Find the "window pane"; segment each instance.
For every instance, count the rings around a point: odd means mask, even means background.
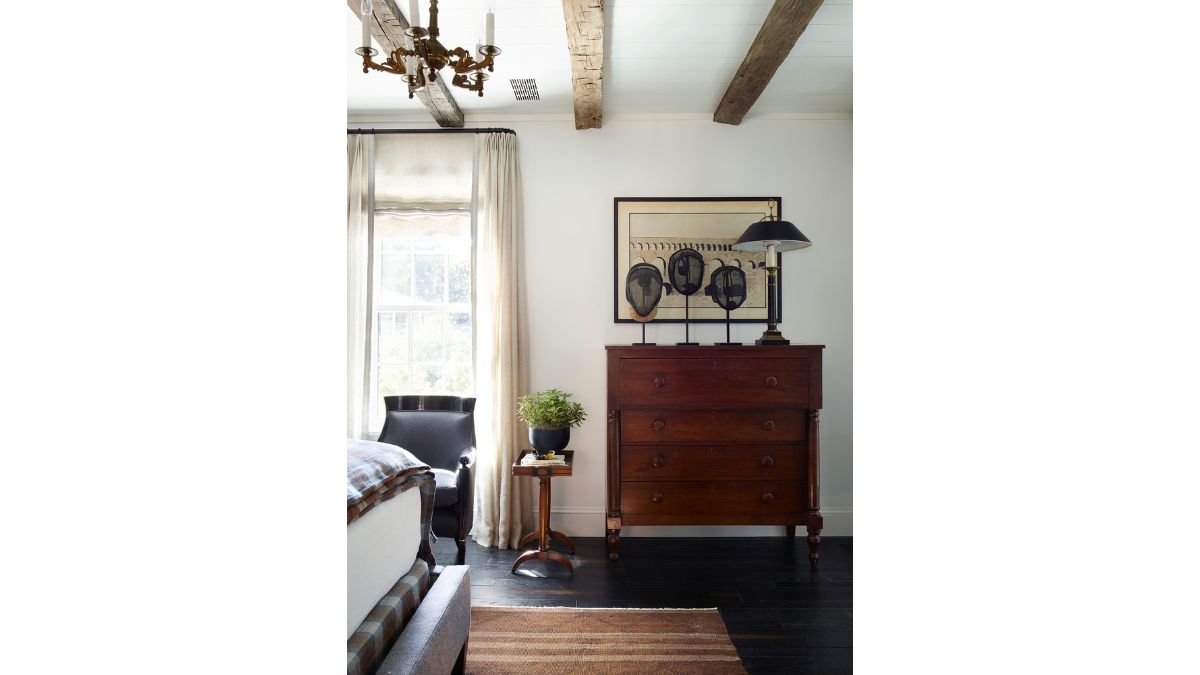
[[[446,312],[412,312],[413,350],[413,361],[417,363],[442,363],[445,359],[445,340],[443,325],[446,316]]]
[[[465,364],[469,367],[472,362],[473,355],[472,350],[472,327],[470,313],[458,312],[448,314],[446,330],[447,358],[448,362]]]
[[[446,269],[445,255],[415,255],[415,265],[416,303],[446,303],[445,297]]]
[[[473,370],[471,361],[469,359],[465,362],[456,362],[448,363],[444,369],[442,379],[445,392],[452,395],[469,396],[474,395],[473,382]]]
[[[385,304],[412,304],[412,298],[412,262],[412,258],[407,254],[402,253],[398,254],[382,254],[380,259],[381,302]]]
[[[384,415],[383,397],[393,395],[404,395],[410,393],[409,366],[399,366],[383,365],[376,368],[377,386],[375,400],[371,403],[373,411],[371,423],[373,428],[377,430],[381,426]]]
[[[411,393],[418,394],[444,394],[451,393],[444,385],[442,379],[442,366],[430,366],[414,365],[413,370],[413,377],[411,385]]]
[[[380,312],[377,322],[377,338],[378,360],[382,363],[406,363],[409,359],[409,335],[408,312]]]
[[[470,257],[457,255],[451,257],[449,275],[449,303],[466,303],[470,301],[471,282]]]
[[[412,369],[412,379],[409,393],[419,394],[459,395],[468,396],[473,395],[472,382],[472,370],[470,364],[453,363],[442,366],[426,365],[414,365]]]

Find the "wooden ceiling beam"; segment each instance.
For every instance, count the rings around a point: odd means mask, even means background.
[[[393,0],[373,0],[373,19],[371,27],[372,36],[388,54],[402,45],[409,50],[413,48],[412,38],[403,33],[410,25]],[[448,83],[444,78],[440,78],[414,93],[441,127],[459,128],[464,126],[465,118],[450,92]],[[400,93],[407,95],[407,87],[402,78],[385,73],[375,73],[374,76],[393,77],[398,84]],[[360,16],[361,8],[360,0],[347,0],[347,4],[356,16]],[[377,61],[383,60],[377,57]]]
[[[603,0],[563,0],[563,10],[571,61],[575,124],[577,130],[602,127],[602,84],[604,49],[604,31]]]
[[[743,61],[716,109],[713,118],[715,122],[736,125],[740,123],[745,115],[756,102],[779,67],[783,62],[821,5],[824,0],[776,0]]]

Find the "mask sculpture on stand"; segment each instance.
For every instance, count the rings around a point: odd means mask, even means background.
[[[682,346],[695,346],[699,344],[689,340],[689,302],[690,296],[700,290],[703,279],[704,261],[703,257],[696,249],[684,248],[671,255],[667,265],[670,283],[675,291],[685,296],[685,342],[675,344]]]
[[[723,265],[712,272],[709,285],[704,288],[705,294],[711,297],[716,304],[726,311],[726,341],[722,343],[715,343],[719,346],[734,346],[742,344],[730,342],[730,312],[740,307],[745,301],[747,297],[747,279],[745,273],[738,267],[727,265]]]
[[[637,346],[649,346],[655,343],[646,343],[645,332],[645,325],[655,317],[664,289],[662,273],[653,265],[644,262],[633,265],[627,273],[625,288],[625,293],[629,306],[629,317],[642,325],[642,342],[633,344]]]

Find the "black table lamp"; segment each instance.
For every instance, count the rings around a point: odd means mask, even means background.
[[[777,252],[806,248],[812,245],[811,241],[806,237],[790,222],[780,220],[773,214],[774,206],[772,202],[772,214],[764,219],[749,226],[732,247],[735,250],[766,253],[768,327],[760,339],[754,342],[758,345],[787,345],[791,342],[783,337],[776,325],[778,295],[777,280],[778,269]]]

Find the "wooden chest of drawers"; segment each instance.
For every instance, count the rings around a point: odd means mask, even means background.
[[[798,524],[807,526],[811,564],[817,565],[822,519],[819,508],[819,410],[821,406],[821,359],[823,346],[771,347],[608,346],[607,540],[610,560],[618,560],[621,526],[719,524],[784,525],[791,538]]]

